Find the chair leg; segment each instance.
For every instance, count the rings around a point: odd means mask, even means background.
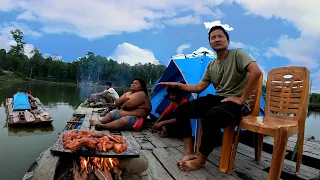
[[[285,155],[288,138],[288,129],[286,128],[280,128],[279,132],[274,136],[274,144],[272,156],[271,164],[269,172],[268,180],[276,180],[280,179],[281,174],[284,162]]]
[[[296,170],[295,174],[298,175],[299,173],[301,163],[303,150],[304,140],[304,129],[301,131],[299,131],[298,136],[298,153],[296,163]]]
[[[254,133],[254,139],[255,155],[255,159],[256,161],[260,161],[261,157],[262,150],[263,144],[263,139],[264,135],[259,133]]]
[[[224,131],[223,135],[222,146],[220,162],[219,170],[222,172],[227,172],[228,170],[229,165],[230,157],[233,141],[234,135],[234,130],[235,126],[234,124],[225,128]]]
[[[237,148],[239,140],[241,128],[238,125],[238,128],[235,138],[233,145],[233,146],[230,159],[229,164],[228,173],[227,171],[228,175],[230,175],[232,174],[232,170],[233,168],[236,155],[237,151]]]

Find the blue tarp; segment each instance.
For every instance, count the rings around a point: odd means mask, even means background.
[[[150,97],[150,100],[152,104],[152,111],[151,113],[157,117],[161,116],[160,115],[170,103],[170,100],[166,96],[166,91],[167,87],[156,85],[160,82],[172,82],[183,81],[187,84],[197,84],[201,79],[209,62],[214,59],[204,54],[201,56],[193,57],[189,57],[182,59],[172,59],[166,69],[164,73],[157,81],[153,86],[154,90]],[[215,94],[215,88],[211,85],[200,94],[193,94],[190,96],[190,100],[209,94]],[[197,124],[199,124],[199,120],[191,120],[193,131],[193,135],[196,136],[198,128],[197,129]],[[264,115],[263,110],[264,112],[264,100],[265,99],[261,98],[261,110],[259,114]]]
[[[31,108],[31,104],[30,106],[29,100],[27,95],[23,93],[16,93],[15,95],[14,93],[13,100],[13,111],[30,110]]]

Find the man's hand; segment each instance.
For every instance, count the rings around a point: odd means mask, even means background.
[[[159,122],[159,123],[154,124],[152,128],[154,130],[158,130],[162,125],[163,127],[163,122]]]
[[[90,125],[92,126],[96,126],[98,124],[103,124],[99,121],[97,120],[89,120]]]
[[[230,101],[235,103],[241,105],[245,102],[244,101],[241,97],[229,96],[231,97],[228,97],[222,100],[221,102],[226,102]]]
[[[158,85],[163,86],[169,86],[167,87],[177,88],[178,87],[180,83],[176,82],[162,82],[158,83]]]

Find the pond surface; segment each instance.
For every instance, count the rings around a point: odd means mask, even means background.
[[[51,146],[58,136],[58,133],[62,131],[67,122],[71,119],[74,111],[78,106],[82,102],[92,93],[101,91],[103,87],[91,87],[83,85],[78,86],[42,83],[22,83],[0,82],[0,146],[0,178],[6,180],[21,180],[29,167],[39,155],[44,150]],[[11,128],[7,127],[5,111],[5,99],[10,97],[18,91],[24,91],[28,89],[34,96],[39,98],[45,108],[50,114],[54,120],[51,127],[41,128]],[[309,112],[306,125],[306,135],[313,135],[318,140],[320,140],[320,133],[318,129],[320,126],[320,112]],[[122,95],[122,90],[117,89],[119,95]]]
[[[0,143],[0,178],[6,180],[21,180],[27,170],[39,155],[43,151],[52,145],[58,136],[58,133],[62,131],[67,122],[71,119],[74,111],[82,101],[83,102],[91,93],[103,90],[103,87],[92,87],[83,85],[79,86],[73,85],[66,85],[42,83],[22,83],[0,82]],[[51,127],[39,128],[11,128],[7,126],[5,110],[5,99],[11,97],[15,93],[19,91],[24,91],[29,89],[34,96],[39,98],[42,103],[44,108],[50,113],[54,120]],[[118,90],[119,95],[122,95],[122,92]]]

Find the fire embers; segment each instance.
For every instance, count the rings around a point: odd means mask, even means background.
[[[79,147],[84,146],[88,148],[90,150],[97,148],[98,151],[103,152],[108,151],[113,149],[115,153],[120,153],[124,152],[128,148],[125,141],[123,137],[118,135],[109,135],[102,133],[104,132],[99,132],[87,130],[74,130],[67,133],[63,134],[62,138],[63,142],[63,147],[67,149],[71,149],[72,152],[75,152]]]
[[[108,158],[90,157],[86,158],[84,157],[80,157],[79,160],[75,160],[73,161],[73,165],[74,179],[77,180],[81,180],[96,179],[101,180],[99,179],[108,180],[112,180],[116,179],[117,180],[121,180],[121,171],[118,166],[119,166],[120,161],[118,159],[114,158]]]

